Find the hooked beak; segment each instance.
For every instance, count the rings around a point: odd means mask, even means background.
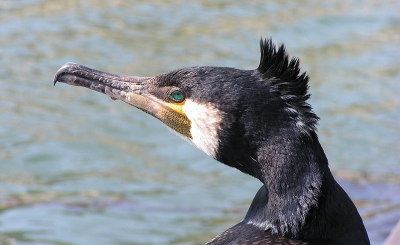
[[[85,87],[90,89],[110,96],[114,100],[120,100],[132,105],[156,117],[157,117],[158,108],[157,103],[152,102],[152,95],[147,92],[147,82],[152,78],[146,77],[128,76],[109,73],[96,70],[74,63],[67,63],[58,70],[54,77],[54,85],[58,82],[62,82],[71,85]],[[157,100],[155,97],[153,100]]]
[[[152,78],[148,77],[142,77],[121,75],[103,72],[96,70],[74,63],[67,63],[58,70],[54,77],[54,85],[58,82],[62,82],[71,85],[85,87],[90,89],[110,96],[114,100],[120,100],[125,102],[157,118],[163,122],[168,126],[184,136],[191,138],[190,127],[190,121],[182,110],[181,105],[174,105],[158,98],[149,92],[150,90]]]

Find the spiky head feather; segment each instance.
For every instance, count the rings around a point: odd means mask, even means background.
[[[313,111],[311,106],[306,102],[310,97],[308,90],[308,84],[309,78],[306,72],[300,74],[299,59],[295,57],[289,60],[289,58],[284,45],[281,45],[277,50],[271,39],[261,39],[260,43],[261,53],[260,63],[257,69],[266,80],[271,81],[271,86],[275,92],[279,93],[280,97],[284,100],[287,106],[286,109],[291,116],[297,120],[296,124],[302,133],[309,135],[311,132],[316,131],[316,125],[319,119]]]

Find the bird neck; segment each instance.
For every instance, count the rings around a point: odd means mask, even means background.
[[[315,133],[311,133],[311,137],[299,137],[295,140],[283,139],[279,142],[275,137],[274,143],[266,144],[258,150],[257,159],[261,166],[259,178],[264,184],[257,193],[243,222],[249,223],[275,234],[298,239],[330,241],[334,244],[369,244],[368,237],[361,219],[352,201],[334,179],[329,169],[327,159]],[[353,239],[354,237],[358,238],[352,243],[339,239]]]
[[[275,138],[273,143],[268,142],[258,149],[257,156],[257,160],[261,168],[259,179],[264,183],[264,187],[259,190],[246,218],[250,223],[276,234],[297,237],[305,223],[309,212],[313,207],[317,207],[323,184],[327,172],[330,174],[328,167],[328,162],[315,134],[311,137],[284,139]]]

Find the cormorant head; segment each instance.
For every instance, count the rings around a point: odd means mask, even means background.
[[[267,147],[269,143],[279,141],[283,143],[293,138],[310,138],[314,132],[317,118],[306,101],[309,97],[307,83],[309,78],[304,74],[300,74],[298,58],[289,60],[283,45],[278,49],[273,45],[271,40],[261,40],[261,59],[258,68],[254,70],[242,70],[224,67],[196,67],[179,69],[152,77],[138,77],[112,74],[91,69],[77,64],[69,63],[60,68],[54,78],[54,82],[62,82],[72,85],[85,87],[108,95],[113,99],[121,100],[157,118],[184,138],[215,159],[260,179],[261,167],[256,155],[261,147]]]

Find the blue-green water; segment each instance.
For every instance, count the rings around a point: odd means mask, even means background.
[[[0,8],[0,244],[47,245],[134,244],[202,244],[242,219],[253,196],[260,186],[259,182],[215,161],[169,132],[163,124],[128,105],[89,90],[59,84],[53,88],[52,77],[59,67],[70,61],[109,72],[150,76],[176,68],[199,65],[229,66],[244,69],[252,69],[258,66],[260,36],[272,37],[276,43],[285,43],[290,54],[300,57],[302,67],[311,77],[312,106],[321,118],[319,127],[320,137],[332,169],[345,189],[356,203],[362,215],[373,244],[381,244],[400,215],[400,14],[400,2],[375,0],[365,1],[267,1],[146,1],[97,1],[1,0]]]

